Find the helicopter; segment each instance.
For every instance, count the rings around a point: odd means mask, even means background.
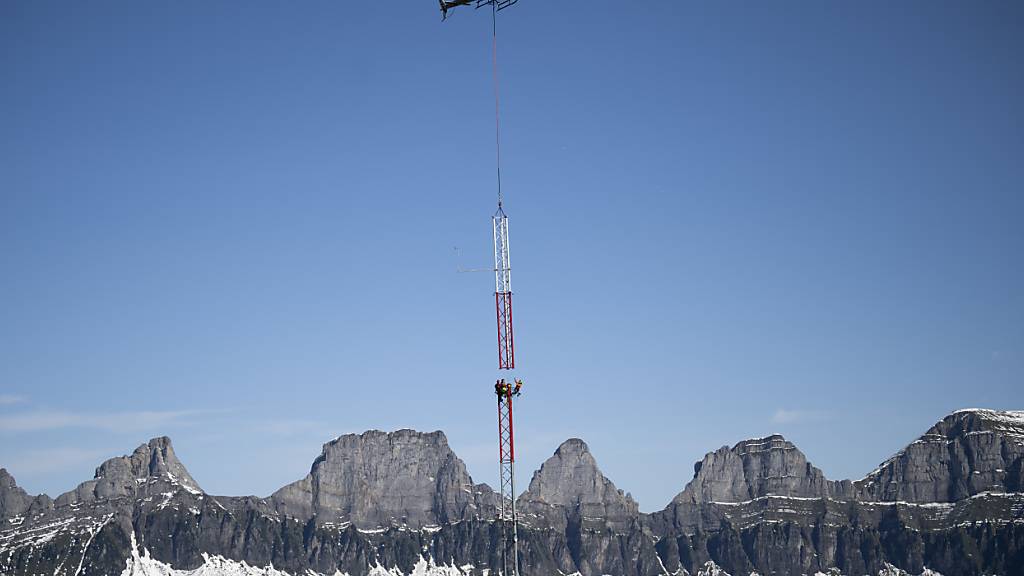
[[[499,11],[517,2],[519,0],[439,0],[440,9],[442,14],[442,21],[447,19],[449,9],[460,6],[472,5],[477,8],[488,5],[493,5]]]

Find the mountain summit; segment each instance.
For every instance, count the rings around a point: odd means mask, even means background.
[[[775,434],[766,437],[741,441],[731,448],[725,447],[708,454],[695,465],[695,474],[693,479],[673,501],[693,503],[717,502],[728,503],[743,502],[770,495],[810,498],[820,498],[844,492],[843,488],[834,486],[827,480],[821,470],[810,464],[804,454],[781,435]]]
[[[139,496],[150,496],[183,490],[193,494],[201,494],[202,490],[175,454],[170,439],[166,437],[158,437],[140,446],[131,455],[112,458],[106,461],[96,469],[94,479],[82,483],[75,489],[59,496],[54,503],[58,507],[72,504]]]
[[[631,496],[619,489],[601,473],[594,458],[583,440],[574,438],[566,441],[558,447],[554,453],[534,474],[527,491],[518,498],[517,506],[527,519],[532,517],[543,524],[564,527],[567,522],[589,519],[606,523],[618,529],[623,529],[639,517],[638,506]]]
[[[351,523],[362,529],[401,524],[416,528],[478,517],[493,517],[497,498],[487,485],[474,485],[462,461],[452,452],[443,433],[439,431],[428,433],[405,430],[388,433],[374,430],[358,435],[344,435],[326,444],[305,478],[281,488],[269,498],[270,505],[284,515],[302,519],[317,518],[320,522]]]
[[[34,499],[18,486],[13,476],[10,475],[6,469],[0,467],[0,520],[17,516],[26,512]]]
[[[942,419],[920,437],[856,483],[858,500],[922,502],[955,502],[968,497],[988,492],[1001,493],[1022,491],[1024,483],[1024,411],[1001,411],[978,409],[968,409],[958,411]]]

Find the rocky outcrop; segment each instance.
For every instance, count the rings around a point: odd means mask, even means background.
[[[939,421],[923,435],[855,484],[857,499],[866,501],[955,502],[974,495],[989,492],[1020,492],[1024,486],[1024,412],[1005,412],[989,410],[971,409],[956,412]]]
[[[639,520],[638,505],[629,494],[625,494],[601,473],[585,442],[575,438],[563,442],[554,453],[534,474],[527,491],[517,499],[517,506],[526,523],[532,522],[539,526],[551,526],[564,530],[567,525],[573,523],[584,523],[592,527],[607,526],[616,531],[624,531]]]
[[[706,455],[694,468],[694,477],[682,492],[676,496],[666,509],[651,520],[654,526],[671,526],[676,529],[691,532],[699,527],[717,526],[723,517],[716,504],[736,504],[770,496],[800,498],[848,498],[854,489],[849,481],[835,482],[827,480],[821,470],[812,465],[801,451],[780,435],[774,434],[766,437],[741,441],[732,447],[723,447]]]
[[[326,444],[306,477],[275,492],[269,499],[269,505],[284,516],[342,524],[350,523],[361,529],[400,525],[418,528],[469,519],[494,517],[497,498],[487,485],[474,485],[463,463],[451,450],[443,432],[421,433],[410,430],[400,430],[392,433],[377,431],[342,436]]]
[[[15,517],[24,514],[29,508],[32,503],[33,498],[17,485],[14,478],[10,475],[6,469],[0,468],[0,520]]]
[[[820,470],[809,463],[802,452],[780,435],[772,435],[763,438],[741,441],[731,448],[725,447],[706,455],[695,467],[695,478],[676,499],[697,503],[712,502],[734,503],[747,501],[764,496],[771,495],[812,498],[827,497],[835,491]]]
[[[60,495],[54,503],[58,507],[101,500],[114,500],[125,497],[150,496],[184,489],[197,494],[203,491],[175,455],[170,438],[160,436],[140,446],[130,455],[109,459],[96,469],[94,478],[79,485],[76,489]]]

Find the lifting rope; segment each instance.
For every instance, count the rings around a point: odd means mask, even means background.
[[[501,174],[500,133],[500,105],[498,75],[497,58],[496,22],[497,2],[492,2],[492,70],[495,101],[496,154],[497,188],[497,198],[499,211],[501,210],[503,201],[501,185]]]

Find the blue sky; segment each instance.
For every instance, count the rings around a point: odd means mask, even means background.
[[[662,508],[685,484],[703,453],[751,436],[782,432],[831,478],[859,478],[948,412],[966,406],[1024,409],[1024,188],[1024,35],[1024,7],[1018,2],[795,2],[783,4],[524,0],[499,16],[504,185],[510,222],[519,367],[527,388],[517,410],[521,485],[563,439],[584,437],[607,475],[649,511]],[[263,495],[304,475],[325,440],[371,428],[443,429],[477,481],[495,482],[493,277],[455,273],[456,266],[488,266],[494,179],[489,15],[461,9],[442,25],[434,2],[62,2],[14,0],[0,3],[0,459],[30,492],[60,493],[89,478],[98,462],[165,433],[203,488],[214,493]]]

